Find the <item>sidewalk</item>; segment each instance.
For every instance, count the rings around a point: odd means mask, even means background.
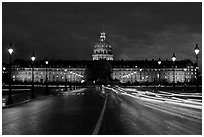
[[[18,92],[20,91],[12,91],[13,94],[12,95],[13,104],[9,105],[6,105],[6,103],[8,95],[3,95],[2,98],[2,105],[3,109],[6,108],[14,107],[14,106],[30,102],[36,100],[41,99],[47,97],[45,94],[45,89],[43,88],[35,88],[34,92],[35,96],[35,99],[30,99],[31,91],[22,92],[22,90],[19,94]],[[57,95],[61,93],[63,91],[56,89],[50,89],[49,92],[50,92],[49,96]]]
[[[14,107],[18,105],[19,105],[30,102],[37,100],[43,99],[54,95],[49,95],[47,96],[40,96],[34,99],[29,99],[19,102],[14,103],[10,105],[2,105],[2,109],[4,109]],[[6,103],[4,102],[3,102],[4,104]]]

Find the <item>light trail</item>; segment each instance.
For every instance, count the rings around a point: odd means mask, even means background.
[[[82,88],[80,89],[79,89],[71,91],[71,93],[79,92],[83,92],[86,88]]]
[[[172,109],[168,109],[160,106],[159,105],[155,105],[151,104],[152,105],[148,104],[143,105],[145,106],[153,109],[164,112],[168,114],[174,115],[182,118],[187,117],[189,118],[187,119],[190,119],[194,121],[199,122],[203,119],[202,118],[198,116],[190,114],[179,112],[176,110],[173,111]],[[196,119],[198,120],[193,120]]]
[[[166,113],[170,112],[168,113],[173,113],[178,114],[184,116],[192,117],[200,120],[203,118],[200,116],[194,115],[196,114],[192,112],[194,111],[189,110],[191,111],[188,110],[185,110],[181,108],[180,110],[180,107],[174,106],[166,106],[168,105],[163,106],[158,104],[147,103],[144,105],[150,106],[156,109],[164,110],[169,111]],[[179,112],[178,110],[179,108]]]
[[[137,94],[148,97],[149,95],[153,95],[155,96],[155,100],[157,97],[158,99],[163,98],[165,100],[170,100],[172,99],[169,99],[169,97],[173,99],[172,100],[172,101],[177,100],[183,101],[185,102],[199,104],[199,103],[196,102],[202,102],[201,101],[203,100],[199,99],[191,100],[180,98],[178,97],[187,97],[185,98],[195,97],[202,98],[202,95],[199,93],[186,93],[178,94],[166,92],[160,91],[158,92],[164,93],[164,94],[149,92],[151,91],[138,91],[135,93],[131,93],[136,95]],[[128,91],[135,91],[135,89],[132,89],[132,90],[129,88],[128,87]],[[120,88],[120,90],[123,89],[121,90],[127,91],[126,89],[122,88]],[[153,98],[154,98],[154,97],[150,96]],[[193,101],[197,101],[195,102]],[[167,99],[166,98],[167,96]]]
[[[199,114],[201,113],[194,110],[188,108],[194,108],[201,110],[202,110],[202,108],[201,106],[185,104],[183,103],[169,102],[167,101],[157,100],[146,98],[136,96],[126,93],[121,93],[121,94],[132,97],[138,99],[142,100],[144,101],[143,105],[150,108],[160,111],[165,112],[165,113],[177,116],[184,118],[184,117],[191,120],[198,122],[201,122],[202,120],[202,115],[201,115]],[[187,108],[185,108],[186,106]],[[170,104],[172,105],[169,105]],[[177,106],[174,106],[175,105]]]
[[[173,96],[178,95],[180,94],[177,94],[165,92],[162,93],[166,93],[166,94],[159,94],[147,91],[138,91],[131,94],[135,94],[133,95],[132,95],[129,93],[127,93],[127,90],[123,88],[118,87],[118,91],[123,91],[123,93],[120,92],[120,93],[128,96],[133,97],[138,99],[138,98],[144,101],[150,102],[154,102],[167,103],[181,106],[186,107],[194,108],[198,109],[202,109],[202,102],[198,102],[199,100],[194,101],[192,100],[184,99],[176,97]],[[131,89],[129,88],[128,90],[130,91]],[[152,96],[150,95],[154,95],[154,97]],[[135,91],[134,88],[133,90]],[[168,94],[169,95],[165,95],[167,94]],[[182,97],[184,96],[183,94]],[[169,98],[166,98],[167,97]]]

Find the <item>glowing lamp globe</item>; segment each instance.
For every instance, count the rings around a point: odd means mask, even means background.
[[[33,55],[31,58],[32,61],[35,61],[35,57]]]
[[[158,63],[160,66],[161,62],[161,59],[159,58]]]
[[[173,63],[176,59],[175,53],[173,53],[172,59]]]
[[[9,54],[12,54],[13,53],[13,49],[11,48],[8,49]]]
[[[45,61],[46,66],[48,63],[48,61]]]
[[[199,48],[197,43],[196,46],[194,50],[194,51],[197,56],[199,52]]]

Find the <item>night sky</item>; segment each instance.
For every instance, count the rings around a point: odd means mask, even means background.
[[[140,3],[136,2],[132,3],[57,3],[10,3],[2,3],[2,50],[3,62],[8,62],[8,54],[7,49],[12,41],[14,50],[13,59],[30,59],[32,52],[35,52],[37,59],[49,59],[82,60],[82,59],[91,60],[93,51],[94,44],[99,40],[100,33],[104,25],[104,30],[107,34],[107,40],[113,49],[114,59],[134,60],[147,59],[171,59],[172,53],[176,52],[177,60],[188,59],[195,61],[194,47],[197,42],[201,50],[202,46],[202,2],[190,3]],[[201,65],[201,51],[199,55],[199,65]]]

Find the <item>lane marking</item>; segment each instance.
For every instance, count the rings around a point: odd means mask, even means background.
[[[101,113],[96,125],[94,130],[92,134],[93,135],[98,135],[100,127],[102,123],[103,118],[106,107],[107,99],[107,93],[106,95],[105,102]]]

